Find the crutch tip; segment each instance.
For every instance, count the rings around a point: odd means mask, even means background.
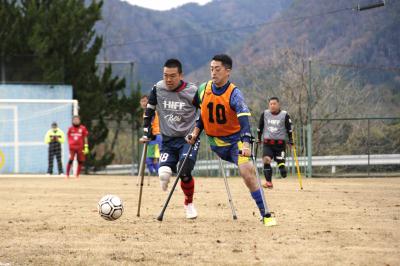
[[[235,216],[237,215],[233,216],[233,220],[237,220],[237,216]]]
[[[163,221],[163,217],[162,216],[158,216],[157,219],[158,221],[162,222]]]

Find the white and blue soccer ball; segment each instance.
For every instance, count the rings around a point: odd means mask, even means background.
[[[102,197],[98,203],[98,211],[101,217],[105,219],[106,220],[112,221],[116,220],[122,216],[123,212],[123,203],[121,199],[117,196],[113,195],[106,195]]]

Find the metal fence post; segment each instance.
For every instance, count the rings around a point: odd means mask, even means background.
[[[370,175],[370,119],[367,119],[367,150],[368,160],[367,171],[369,177]]]
[[[311,107],[312,99],[311,94],[312,82],[311,77],[312,79],[311,58],[309,58],[309,82],[308,91],[307,112],[307,161],[307,166],[308,170],[307,173],[307,177],[312,177],[312,126]]]

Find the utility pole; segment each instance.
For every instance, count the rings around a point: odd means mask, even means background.
[[[312,67],[311,69],[312,60],[310,57],[308,61],[309,75],[308,93],[307,108],[307,173],[306,177],[312,177],[312,116],[311,112],[312,100]]]

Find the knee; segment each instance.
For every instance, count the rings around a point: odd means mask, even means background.
[[[264,156],[263,159],[264,164],[270,164],[271,162],[271,158],[268,156]]]
[[[191,181],[192,179],[192,175],[191,173],[194,167],[195,162],[191,160],[188,160],[184,163],[186,164],[182,166],[180,177],[182,181],[182,182],[187,183]]]
[[[166,166],[161,166],[158,171],[159,176],[160,180],[164,180],[165,181],[169,180],[172,174],[172,171],[170,167]]]

